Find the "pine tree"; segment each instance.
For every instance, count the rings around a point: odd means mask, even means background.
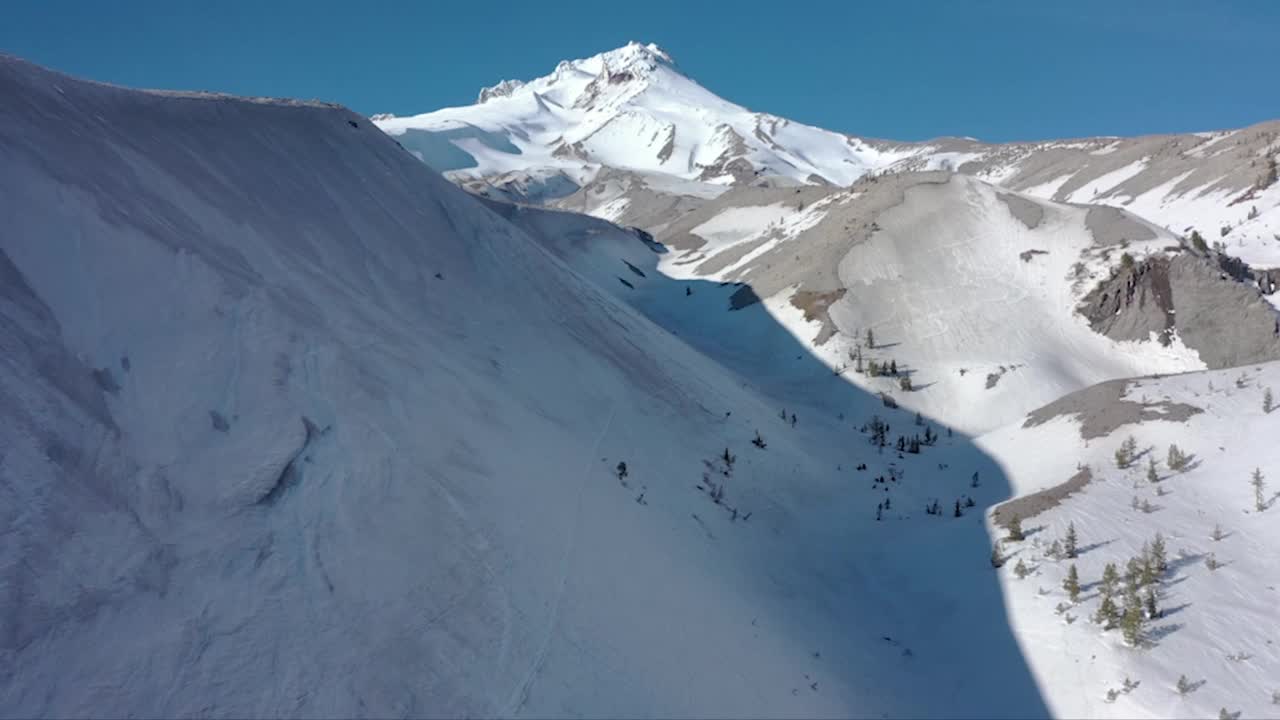
[[[1102,591],[1105,596],[1113,596],[1116,592],[1120,578],[1118,570],[1114,563],[1107,563],[1104,567],[1104,571],[1102,577]]]
[[[866,344],[869,349],[875,349],[875,339],[873,330],[871,328],[867,328],[865,336],[866,340]]]
[[[1110,594],[1104,594],[1098,609],[1093,617],[1093,621],[1097,624],[1102,626],[1104,630],[1109,630],[1115,627],[1116,623],[1119,618],[1119,612]]]
[[[1150,558],[1156,572],[1162,574],[1168,571],[1168,565],[1165,542],[1161,533],[1157,532],[1150,546]]]
[[[1077,603],[1079,599],[1080,589],[1078,570],[1074,562],[1070,567],[1066,578],[1063,582],[1063,588],[1067,593],[1072,603]]]
[[[1251,479],[1251,485],[1253,486],[1255,494],[1255,510],[1262,513],[1267,507],[1264,496],[1265,488],[1265,480],[1260,468],[1256,468],[1252,474]]]
[[[990,560],[992,567],[997,569],[1003,566],[1005,560],[1002,554],[999,542],[997,540],[993,545]]]
[[[1137,441],[1133,436],[1129,436],[1115,452],[1115,459],[1118,468],[1125,469],[1129,467],[1135,458],[1137,450]]]
[[[1148,586],[1145,591],[1144,600],[1144,604],[1148,619],[1152,620],[1157,619],[1160,615],[1155,592],[1153,586]]]
[[[861,375],[864,371],[864,368],[862,356],[860,352],[855,356],[855,372]]]
[[[896,359],[891,359],[890,364],[889,370],[889,374],[896,376],[898,375],[898,369],[896,363]]]
[[[1123,614],[1121,620],[1121,629],[1125,642],[1132,646],[1137,646],[1143,637],[1144,609],[1136,588],[1130,588],[1126,594]]]
[[[1180,472],[1185,468],[1187,460],[1185,455],[1176,444],[1170,444],[1168,451],[1167,460],[1166,464],[1171,471]]]
[[[1024,533],[1022,527],[1020,518],[1016,515],[1013,515],[1007,525],[1008,533],[1008,539],[1012,541],[1021,541],[1025,539]]]
[[[1194,686],[1185,675],[1180,675],[1176,685],[1176,689],[1179,695],[1185,696],[1194,690]]]
[[[913,385],[909,376],[904,375],[899,377],[899,386],[902,391],[907,392],[911,392],[913,389]],[[893,374],[896,374],[896,370],[892,370]]]
[[[1157,473],[1155,461],[1153,456],[1149,456],[1149,462],[1146,476],[1148,481],[1153,484],[1159,481],[1159,478]]]
[[[1065,538],[1064,546],[1066,558],[1073,559],[1078,557],[1077,536],[1076,531],[1074,527],[1074,523],[1069,523],[1068,529]]]
[[[1193,230],[1190,239],[1193,246],[1197,251],[1203,254],[1208,254],[1208,246],[1198,230]]]
[[[1057,539],[1054,539],[1046,553],[1049,558],[1056,560],[1061,558],[1062,554],[1061,542]]]
[[[1271,388],[1269,387],[1265,389],[1263,400],[1263,407],[1264,413],[1270,413],[1274,408],[1274,400]]]
[[[1015,575],[1020,579],[1025,579],[1031,572],[1020,557],[1014,568]]]
[[[1225,536],[1225,534],[1219,523],[1215,525],[1211,532],[1211,539],[1215,541],[1221,541]]]

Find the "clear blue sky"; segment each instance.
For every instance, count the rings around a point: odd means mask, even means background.
[[[898,2],[596,0],[592,2],[427,1],[233,0],[5,0],[0,3],[0,50],[89,78],[129,85],[327,99],[362,112],[408,114],[473,102],[479,88],[509,77],[526,79],[549,73],[559,60],[588,56],[635,39],[668,49],[683,70],[713,91],[737,103],[824,127],[867,136],[910,140],[953,134],[1000,140],[1201,130],[1241,126],[1280,116],[1280,0],[1121,0]]]

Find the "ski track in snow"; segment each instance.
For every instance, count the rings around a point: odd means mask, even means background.
[[[546,661],[555,630],[559,621],[560,610],[571,568],[572,557],[577,545],[577,536],[581,521],[584,497],[599,448],[611,428],[616,412],[616,401],[610,403],[609,414],[586,459],[582,471],[582,480],[578,491],[574,519],[567,534],[564,552],[561,559],[561,568],[555,596],[544,636],[529,672],[508,703],[508,710],[501,714],[506,717],[515,717],[528,701],[532,689]]]

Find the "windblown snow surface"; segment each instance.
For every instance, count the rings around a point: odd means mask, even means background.
[[[1011,631],[981,509],[1009,496],[997,463],[958,432],[917,455],[875,450],[861,430],[877,412],[897,435],[924,429],[845,382],[830,385],[821,408],[787,394],[768,367],[727,369],[588,281],[516,226],[448,183],[359,116],[333,106],[206,95],[149,93],[87,83],[3,57],[0,75],[0,497],[0,716],[723,716],[1045,716],[1051,686],[1033,676]],[[800,365],[831,375],[757,304],[741,316]],[[978,504],[961,518],[924,516],[925,502],[971,494]],[[694,297],[722,300],[733,288],[689,280]]]

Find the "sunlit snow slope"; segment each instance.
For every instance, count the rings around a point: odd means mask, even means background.
[[[1219,717],[1280,717],[1280,558],[1280,456],[1274,440],[1280,432],[1280,410],[1263,408],[1267,391],[1280,392],[1280,363],[1236,369],[1112,382],[1066,396],[1014,424],[981,437],[978,443],[999,458],[1020,494],[1042,493],[1003,507],[1001,523],[1020,512],[1026,541],[1003,543],[1007,564],[1000,570],[1019,639],[1056,715],[1063,717]],[[1091,620],[1101,603],[1101,578],[1105,564],[1115,563],[1120,572],[1159,532],[1165,540],[1169,568],[1152,585],[1157,614],[1147,618],[1138,644],[1126,644],[1119,629],[1106,630]],[[1077,559],[1049,556],[1054,540],[1062,541],[1070,524],[1077,529],[1080,551]],[[1118,468],[1114,454],[1128,436],[1134,438],[1138,453],[1130,468]],[[1072,603],[1061,583],[1074,563],[1083,589],[1078,602]],[[1169,467],[1169,446],[1175,445],[1188,457],[1185,468]],[[1031,574],[1019,579],[1013,570],[1020,559]],[[1263,486],[1256,491],[1251,479],[1257,470]],[[1125,679],[1139,684],[1125,691]]]
[[[1047,712],[1008,625],[980,510],[1009,494],[996,465],[957,432],[917,455],[875,451],[864,429],[875,411],[899,433],[923,432],[912,418],[843,383],[831,389],[822,410],[799,399],[785,422],[775,397],[746,380],[769,381],[767,366],[731,373],[576,273],[518,228],[435,174],[358,116],[335,106],[131,91],[77,80],[0,57],[0,559],[0,716],[923,716],[1039,716]],[[978,502],[964,517],[923,516],[927,500],[967,493]],[[782,345],[789,336],[768,314],[749,310],[757,332]],[[786,355],[820,368],[797,342]],[[698,297],[712,297],[716,283],[691,282]]]

